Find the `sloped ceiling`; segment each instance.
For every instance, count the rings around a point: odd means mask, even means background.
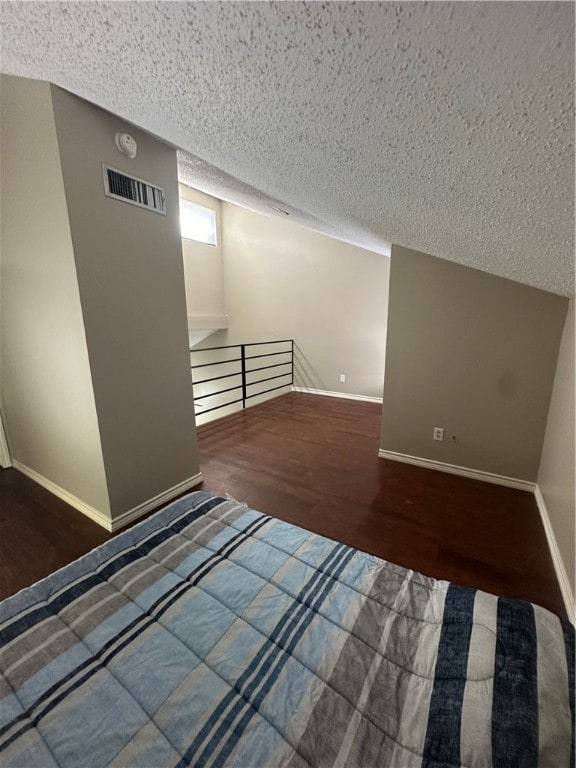
[[[393,242],[564,295],[574,295],[574,5],[567,2],[441,2],[284,2],[2,2],[2,68],[8,73],[52,81],[179,146],[180,179],[209,193],[275,215],[270,205],[284,210],[299,222],[385,254]]]

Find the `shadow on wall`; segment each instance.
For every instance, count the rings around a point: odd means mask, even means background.
[[[301,387],[307,389],[323,389],[325,388],[320,377],[305,355],[301,347],[295,341],[294,346],[294,386]]]

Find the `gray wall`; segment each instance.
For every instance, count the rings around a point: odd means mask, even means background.
[[[575,378],[575,302],[572,298],[566,319],[560,349],[538,477],[538,482],[570,584],[573,597],[576,591],[575,584],[575,547],[576,543],[575,518]]]
[[[389,266],[388,258],[333,239],[281,218],[265,216],[231,204],[222,204],[222,210],[226,311],[229,316],[229,330],[210,337],[205,345],[293,338],[297,345],[297,386],[379,398],[382,392],[386,330],[386,312]],[[339,382],[340,374],[346,374],[346,383]]]
[[[392,249],[381,448],[387,450],[529,481],[536,482],[557,357],[568,301],[561,297],[395,245]],[[445,427],[445,440],[439,443],[432,440],[433,426]]]
[[[11,453],[16,466],[27,469],[48,480],[107,517],[110,509],[82,315],[49,83],[4,76],[1,81],[1,320],[1,406]]]
[[[179,224],[176,150],[97,107],[53,86],[52,95],[83,317],[112,515],[117,516],[192,477],[199,472],[188,350],[188,340],[182,252]],[[164,216],[104,196],[102,162],[164,188],[168,214]],[[117,150],[114,141],[116,131],[126,131],[137,139],[138,155],[132,161]]]

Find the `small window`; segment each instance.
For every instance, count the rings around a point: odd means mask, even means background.
[[[216,212],[203,206],[180,199],[180,216],[181,234],[182,238],[194,240],[215,246],[217,244],[216,223]]]

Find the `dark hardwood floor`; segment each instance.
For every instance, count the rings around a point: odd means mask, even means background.
[[[528,599],[564,615],[564,607],[533,494],[377,458],[381,405],[293,393],[199,428],[198,432],[203,488],[221,495],[230,495],[254,508],[426,574],[506,596]],[[0,596],[6,596],[48,574],[110,537],[105,531],[12,468],[0,472]]]
[[[6,597],[44,577],[84,554],[111,537],[104,529],[15,469],[0,469],[0,598]]]

